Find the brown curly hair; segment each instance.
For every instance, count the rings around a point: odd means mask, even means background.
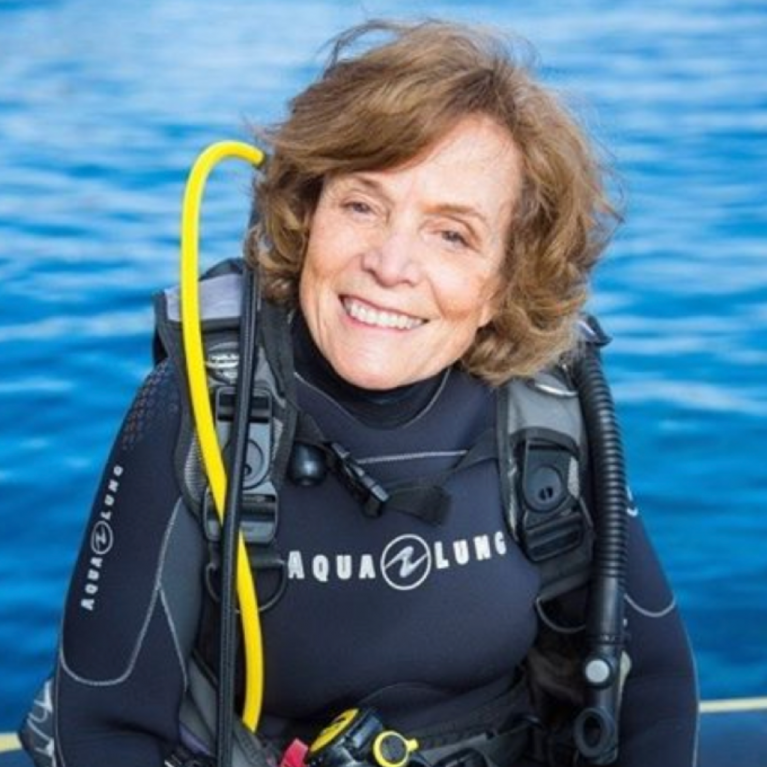
[[[576,346],[575,321],[587,298],[589,274],[608,241],[619,217],[606,192],[603,168],[584,132],[552,92],[533,79],[530,46],[501,38],[487,30],[443,21],[430,20],[412,24],[372,21],[351,29],[334,40],[329,61],[319,79],[292,100],[286,121],[261,133],[271,146],[271,155],[254,191],[254,210],[258,209],[259,223],[250,230],[246,243],[246,258],[259,269],[266,297],[295,307],[312,218],[325,178],[335,174],[395,168],[420,155],[468,115],[485,114],[507,129],[523,157],[523,185],[508,234],[503,276],[505,287],[496,316],[478,334],[461,361],[464,368],[495,386],[514,376],[531,376]]]

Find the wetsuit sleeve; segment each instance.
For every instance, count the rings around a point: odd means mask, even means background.
[[[625,685],[621,717],[620,767],[693,767],[695,758],[698,715],[698,698],[695,668],[686,632],[670,588],[633,503],[629,511],[629,569],[627,582],[626,613],[628,636],[627,651],[631,660],[631,669]]]
[[[55,744],[58,765],[65,767],[159,767],[178,742],[178,713],[186,683],[186,667],[194,639],[198,618],[204,548],[198,524],[182,503],[173,464],[181,416],[178,388],[172,366],[167,361],[156,368],[139,391],[117,437],[98,490],[68,594],[54,688]]]

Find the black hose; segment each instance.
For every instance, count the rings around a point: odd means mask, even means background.
[[[256,287],[252,270],[246,265],[243,276],[242,317],[239,344],[239,367],[231,435],[228,449],[227,488],[220,543],[221,565],[221,585],[216,760],[217,767],[231,767],[232,761],[235,689],[237,656],[236,610],[236,581],[243,478],[245,472],[250,416],[250,404],[257,359],[256,320],[259,311],[260,295]]]
[[[596,537],[586,623],[587,654],[584,666],[586,685],[586,706],[574,723],[574,737],[578,750],[589,763],[599,765],[609,764],[617,758],[619,736],[618,727],[621,680],[621,660],[624,644],[624,603],[627,556],[627,489],[623,450],[613,400],[602,367],[597,344],[588,343],[573,368],[574,380],[579,391],[590,447],[594,496]]]

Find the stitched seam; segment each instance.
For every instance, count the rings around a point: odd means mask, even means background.
[[[448,368],[441,380],[438,388],[429,402],[423,410],[418,413],[415,417],[402,426],[410,426],[416,423],[427,415],[435,406],[445,389],[452,372],[452,368]]]
[[[538,599],[535,604],[536,613],[542,622],[549,628],[557,633],[571,635],[584,631],[586,627],[585,623],[573,626],[567,626],[558,624],[546,614],[543,603]]]
[[[182,676],[184,690],[188,689],[188,681],[186,671],[186,667],[183,654],[173,618],[168,604],[166,598],[165,591],[161,586],[160,591],[160,600],[167,619],[169,630],[171,634],[174,646],[177,656]]]
[[[60,709],[59,704],[59,680],[61,669],[61,665],[57,664],[53,686],[53,726],[54,748],[54,767],[58,766],[60,757],[60,763],[59,767],[66,767],[66,762],[59,734],[59,730],[58,713]]]
[[[671,602],[666,606],[658,610],[652,610],[643,607],[633,600],[627,592],[625,595],[625,600],[635,611],[644,616],[650,618],[662,618],[670,614],[676,608],[676,598],[673,596]]]
[[[425,459],[437,458],[460,457],[466,455],[469,451],[465,449],[460,450],[444,451],[430,451],[383,456],[371,457],[356,459],[358,464],[368,465]]]
[[[701,719],[699,712],[695,722],[695,732],[693,758],[690,766],[693,767],[698,764],[698,757],[700,742],[700,735]],[[693,677],[695,688],[695,697],[698,704],[698,712],[700,705],[700,699],[699,678],[697,666],[697,660],[695,654],[690,651],[690,655],[693,672]]]
[[[161,579],[165,563],[169,541],[174,528],[180,505],[180,500],[176,506],[164,534],[160,557],[158,563],[152,595],[141,630],[125,671],[119,676],[113,679],[105,680],[94,680],[82,677],[74,672],[67,664],[63,649],[63,644],[60,654],[60,665],[70,678],[84,685],[94,687],[105,687],[116,686],[126,681],[131,675],[134,669],[148,631],[150,622],[156,606],[161,586]]]

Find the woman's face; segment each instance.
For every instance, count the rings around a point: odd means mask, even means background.
[[[308,247],[300,284],[300,304],[315,343],[338,374],[352,384],[369,389],[389,389],[431,377],[459,359],[472,344],[477,330],[487,324],[494,315],[506,242],[515,203],[521,191],[521,159],[508,132],[486,116],[468,116],[424,154],[404,166],[391,170],[342,174],[326,179],[311,225]]]

